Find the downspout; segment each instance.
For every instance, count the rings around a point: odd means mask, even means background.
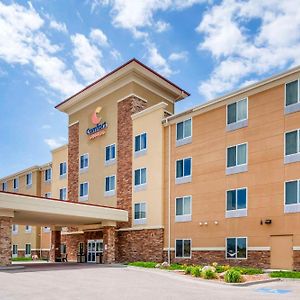
[[[170,179],[171,173],[171,127],[169,123],[167,118],[168,130],[168,264],[172,263],[171,262],[171,177]]]

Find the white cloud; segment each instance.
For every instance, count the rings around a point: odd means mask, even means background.
[[[106,36],[102,30],[98,29],[92,29],[90,33],[90,38],[96,43],[100,46],[107,46],[109,45],[107,36]]]
[[[44,142],[51,148],[49,149],[54,149],[59,147],[63,145],[67,142],[67,139],[63,137],[60,137],[56,138],[52,138],[44,139]]]
[[[17,4],[6,5],[0,2],[0,59],[10,64],[18,64],[27,65],[33,68],[37,74],[41,76],[50,87],[66,96],[70,95],[83,87],[78,83],[72,71],[68,69],[65,63],[59,58],[55,56],[60,49],[58,45],[53,44],[41,30],[44,25],[44,21],[29,2],[29,7],[22,6]]]
[[[182,60],[183,61],[187,61],[188,57],[188,53],[187,51],[184,51],[180,52],[174,52],[169,55],[169,60],[172,61],[178,61]]]
[[[82,77],[85,81],[90,82],[95,80],[105,74],[105,70],[101,63],[102,57],[102,53],[100,49],[96,45],[92,44],[88,38],[81,34],[76,34],[70,37],[74,47],[73,50],[73,54],[75,58],[75,62],[74,64],[77,70]]]
[[[117,60],[117,61],[122,59],[122,55],[121,54],[118,50],[114,49],[113,48],[110,52],[111,56],[116,60]]]
[[[171,25],[168,23],[160,20],[155,23],[155,27],[156,31],[160,33],[163,32],[164,32],[170,29]]]
[[[61,23],[56,21],[57,20],[51,20],[49,25],[50,27],[51,28],[63,33],[68,33],[67,27],[65,23]]]
[[[44,126],[43,124],[41,128],[44,129],[50,129],[51,127],[52,126],[48,124],[44,124]]]
[[[233,0],[225,0],[218,5],[214,5],[206,12],[197,29],[197,31],[203,35],[203,40],[199,45],[199,50],[209,51],[215,60],[216,64],[209,79],[200,83],[199,88],[199,92],[207,98],[212,98],[218,95],[244,85],[245,81],[252,84],[254,76],[259,77],[264,74],[277,71],[300,63],[300,8],[298,0],[283,1],[275,0],[264,1],[256,0],[241,1]],[[253,26],[252,20],[257,22],[255,35],[251,30]]]

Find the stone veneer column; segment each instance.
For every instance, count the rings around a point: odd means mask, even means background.
[[[74,202],[78,202],[78,195],[79,173],[79,123],[72,124],[74,125],[69,126],[69,132],[68,155],[68,200]]]
[[[61,255],[61,231],[56,230],[52,230],[54,231],[51,231],[51,241],[50,256],[50,260],[51,262],[55,262],[57,257],[60,257]]]
[[[133,132],[131,115],[140,111],[144,110],[146,107],[146,102],[134,96],[131,96],[126,99],[119,102],[118,105],[118,129],[117,138],[118,144],[117,149],[118,153],[117,158],[117,207],[128,211],[128,222],[119,223],[118,225],[121,227],[131,227],[132,211],[132,168]]]
[[[10,217],[1,217],[0,215],[0,266],[6,266],[11,264],[11,232],[12,218]]]
[[[107,227],[103,227],[103,232],[104,252],[104,263],[110,264],[115,262],[115,256],[116,252],[115,247],[115,240],[116,236],[115,231],[115,227],[111,226],[105,226]]]

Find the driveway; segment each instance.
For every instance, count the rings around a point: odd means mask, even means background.
[[[119,266],[108,266],[72,264],[68,265],[49,265],[30,266],[22,270],[18,270],[6,272],[0,272],[0,300],[8,300],[12,299],[17,300],[45,300],[92,299],[96,300],[101,299],[156,299],[198,299],[213,300],[220,299],[224,300],[229,299],[238,299],[242,300],[249,299],[296,299],[300,300],[300,281],[283,281],[257,285],[246,287],[238,287],[226,286],[214,283],[201,281],[197,279],[171,272],[159,270],[149,270],[138,268]]]

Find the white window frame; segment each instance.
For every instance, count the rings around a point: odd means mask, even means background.
[[[47,168],[46,170],[45,168],[44,175],[44,181],[47,182],[51,182],[52,178],[52,168]],[[50,176],[49,178],[47,178],[46,174],[48,173],[49,170]]]
[[[80,201],[84,201],[88,200],[89,194],[89,182],[85,181],[87,182],[84,182],[80,183],[79,188],[79,199]],[[86,184],[87,186],[87,194],[85,195],[80,195],[81,190],[81,186]]]
[[[138,157],[143,155],[147,153],[148,145],[148,136],[147,132],[142,132],[142,133],[135,135],[134,140],[134,153],[135,157]],[[136,147],[135,141],[136,143],[136,137],[141,136],[143,135],[144,133],[146,136],[146,148],[141,149],[136,151],[135,149]],[[141,138],[140,140],[140,147],[141,145]]]
[[[181,159],[177,159],[175,162],[175,184],[181,184],[188,183],[192,181],[192,176],[193,166],[192,168],[193,161],[192,157],[185,157]],[[191,161],[191,168],[190,175],[184,175],[181,177],[177,177],[177,162],[182,160],[183,162],[183,174],[184,172],[184,161],[188,159],[192,160]]]
[[[248,208],[248,188],[246,187],[241,187],[239,188],[235,188],[226,190],[225,193],[225,217],[228,218],[241,217],[245,217],[247,216]],[[240,209],[237,208],[233,210],[228,210],[227,207],[227,192],[232,191],[236,191],[236,207],[237,205],[237,201],[238,191],[245,189],[246,191],[246,208]]]
[[[16,191],[19,189],[19,177],[17,177],[13,179],[13,190]]]
[[[226,107],[226,127],[227,131],[231,131],[245,127],[249,126],[248,125],[248,121],[249,115],[248,117],[249,111],[249,106],[248,108],[249,102],[249,101],[248,97],[245,97],[241,99],[227,104]],[[228,124],[228,107],[233,104],[236,103],[236,109],[237,109],[238,103],[244,100],[245,100],[246,100],[247,108],[247,114],[246,118],[239,120],[236,121],[232,123]],[[236,112],[237,115],[237,110]]]
[[[175,200],[175,222],[188,222],[192,220],[192,196],[190,195],[183,195],[185,196],[176,197]],[[190,200],[190,214],[184,214],[184,213],[181,215],[177,215],[177,199],[183,199],[183,209],[184,207],[185,198],[189,198]]]
[[[7,181],[3,182],[2,183],[2,191],[7,191]]]
[[[59,199],[62,201],[67,201],[67,196],[68,192],[66,187],[61,187],[63,188],[59,188]],[[60,191],[62,190],[65,189],[66,193],[66,199],[61,199],[60,195],[61,195]]]
[[[43,233],[47,233],[51,232],[51,228],[47,226],[44,226],[43,229]]]
[[[106,146],[104,150],[104,161],[106,166],[109,165],[114,164],[116,162],[116,158],[117,152],[116,143],[112,143],[112,144]],[[106,150],[109,146],[110,149],[113,145],[115,148],[115,157],[113,158],[108,159],[110,160],[106,160]],[[111,150],[110,151],[111,153]]]
[[[18,244],[12,244],[12,258],[14,258],[18,257]],[[14,251],[16,248],[16,253],[14,253]]]
[[[27,188],[32,186],[33,178],[32,179],[33,175],[31,171],[30,173],[27,173],[25,177],[27,178],[25,178],[26,180],[26,186]],[[28,175],[30,179],[30,180],[29,184],[28,182]]]
[[[51,198],[51,192],[48,192],[44,194],[44,197],[47,198]]]
[[[68,162],[64,161],[60,163],[59,166],[59,175],[60,179],[66,178],[67,174],[67,167],[68,169],[67,163]],[[61,174],[61,165],[65,165],[65,173]]]
[[[248,146],[248,142],[244,142],[235,145],[231,145],[226,148],[226,159],[225,163],[226,171],[226,175],[236,174],[238,173],[247,172],[248,170],[248,154],[249,150]],[[234,147],[236,147],[236,163],[237,161],[238,154],[237,150],[238,146],[244,145],[245,144],[246,146],[246,163],[242,164],[237,164],[234,166],[228,167],[228,149]]]
[[[31,257],[32,250],[31,245],[31,243],[26,243],[25,246],[25,257]],[[30,247],[30,254],[26,253],[27,251],[27,245],[31,246]]]
[[[186,119],[182,121],[176,123],[176,130],[175,134],[176,134],[175,138],[176,142],[176,147],[191,143],[192,142],[193,130],[193,119],[191,118],[187,118],[189,119]],[[184,125],[186,121],[188,121],[191,120],[191,135],[186,137],[184,137],[181,139],[177,139],[177,130],[178,124],[183,123],[183,127],[184,129]]]
[[[180,259],[191,259],[192,255],[192,239],[190,238],[178,239],[180,238],[176,239],[175,240],[175,258]],[[183,241],[183,256],[177,256],[177,249],[176,245],[177,241]],[[184,241],[190,241],[190,256],[184,256]]]
[[[231,260],[247,260],[248,258],[248,238],[243,236],[238,236],[240,237],[226,237],[225,240],[225,258]],[[244,258],[237,257],[237,239],[246,239],[246,257]],[[235,239],[236,241],[235,253],[236,257],[228,257],[227,254],[227,239]]]
[[[291,130],[284,133],[284,163],[287,164],[300,161],[300,129],[293,129],[295,130]],[[297,131],[297,152],[295,153],[290,154],[286,154],[286,135],[290,133]]]
[[[80,172],[83,172],[88,170],[90,162],[89,159],[89,153],[85,153],[81,155],[80,154],[79,162],[79,166]],[[87,156],[87,166],[83,167],[81,167],[81,157],[84,157],[82,156]]]
[[[19,228],[18,224],[12,224],[12,234],[14,235],[18,234],[18,230]]]
[[[133,205],[133,213],[134,225],[143,225],[147,223],[147,203],[145,202],[135,202]],[[143,204],[145,205],[145,218],[140,218],[136,219],[135,216],[135,205],[138,204],[140,205]]]
[[[294,180],[289,180],[284,182],[284,213],[295,213],[300,212],[300,179],[292,179]],[[293,182],[297,181],[297,203],[290,204],[286,204],[286,183]]]
[[[148,180],[148,172],[147,167],[140,167],[142,168],[138,168],[133,171],[134,190],[136,192],[143,190],[145,190],[147,186]],[[135,175],[136,171],[139,171],[140,173],[140,180],[142,177],[141,175],[142,169],[145,169],[146,177],[145,175],[146,179],[145,183],[141,183],[137,184],[135,182]]]
[[[25,225],[25,233],[32,233],[32,226],[28,225]]]
[[[115,195],[116,187],[117,179],[116,181],[116,176],[114,173],[113,175],[105,176],[104,183],[104,196],[106,197],[110,197]],[[109,189],[111,190],[106,191],[106,180],[108,177],[110,181],[110,177],[111,178],[113,177],[114,179],[114,189]]]
[[[284,102],[285,114],[287,114],[295,112],[300,111],[300,79],[298,78],[289,81],[285,83],[284,90]],[[289,105],[286,105],[286,86],[290,83],[294,82],[297,81],[298,85],[297,102]]]

